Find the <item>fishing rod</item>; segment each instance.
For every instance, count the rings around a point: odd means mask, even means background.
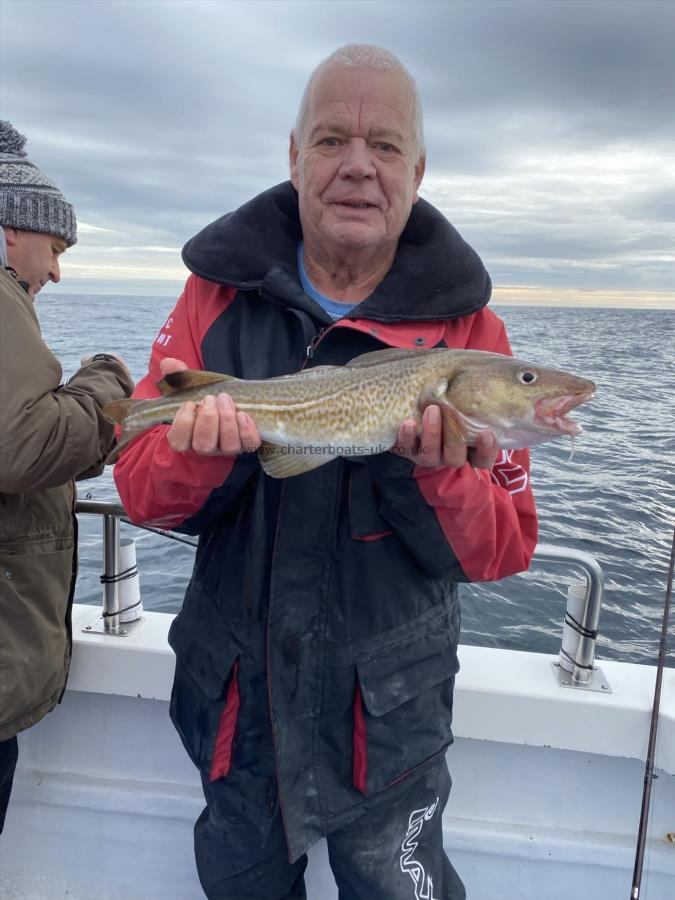
[[[675,566],[675,533],[674,531],[670,560],[666,596],[664,607],[657,671],[645,772],[642,802],[632,886],[630,900],[639,900],[642,876],[652,784],[655,777],[654,768],[662,684],[665,665],[673,580],[673,573]]]

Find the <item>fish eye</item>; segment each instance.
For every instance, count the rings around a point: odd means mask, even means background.
[[[526,384],[531,384],[537,381],[538,377],[537,373],[531,370],[522,370],[517,373],[517,378],[521,383]]]

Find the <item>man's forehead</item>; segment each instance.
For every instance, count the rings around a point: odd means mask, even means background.
[[[340,119],[346,119],[363,110],[378,114],[378,118],[384,116],[385,121],[372,121],[372,128],[382,132],[393,131],[409,124],[412,128],[413,100],[412,88],[403,73],[393,70],[378,70],[332,66],[317,75],[312,87],[308,112],[311,122],[311,132],[315,131],[319,125],[340,126]]]
[[[64,252],[68,247],[66,240],[60,236],[46,232],[23,229],[17,229],[17,233],[23,241],[27,241],[32,243],[51,244],[58,249],[59,252]]]
[[[395,70],[377,70],[362,68],[338,66],[330,66],[317,75],[312,86],[310,103],[337,102],[348,102],[358,96],[371,97],[375,99],[381,98],[384,103],[395,97],[402,106],[412,103],[412,89],[404,74]]]

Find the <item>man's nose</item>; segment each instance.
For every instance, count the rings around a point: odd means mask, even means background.
[[[366,142],[363,138],[353,138],[347,144],[340,168],[340,173],[341,177],[362,178],[373,177],[376,172],[374,162],[369,148]]]
[[[50,269],[49,276],[52,282],[57,283],[60,281],[60,268],[58,260],[55,260]]]

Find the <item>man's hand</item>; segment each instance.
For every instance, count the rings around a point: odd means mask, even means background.
[[[253,420],[246,413],[238,412],[232,399],[228,394],[222,393],[215,397],[209,394],[198,404],[188,401],[179,409],[167,434],[168,443],[177,453],[192,450],[200,455],[215,456],[232,456],[240,453],[257,449],[261,443],[261,439]],[[189,368],[183,361],[171,358],[164,358],[160,364],[161,376]]]
[[[128,372],[130,379],[132,376],[129,367],[123,358],[117,353],[110,351],[105,351],[103,355],[113,358],[121,364]],[[95,354],[92,354],[82,357],[80,365],[83,367],[93,362]]]
[[[442,466],[459,467],[468,462],[475,468],[491,469],[497,460],[499,449],[496,439],[490,431],[477,435],[475,448],[469,448],[464,444],[444,444],[442,437],[442,424],[440,408],[433,404],[425,409],[422,419],[422,433],[418,440],[417,433],[417,423],[412,419],[404,421],[399,431],[398,444],[391,451],[408,459],[419,467],[437,467]]]

